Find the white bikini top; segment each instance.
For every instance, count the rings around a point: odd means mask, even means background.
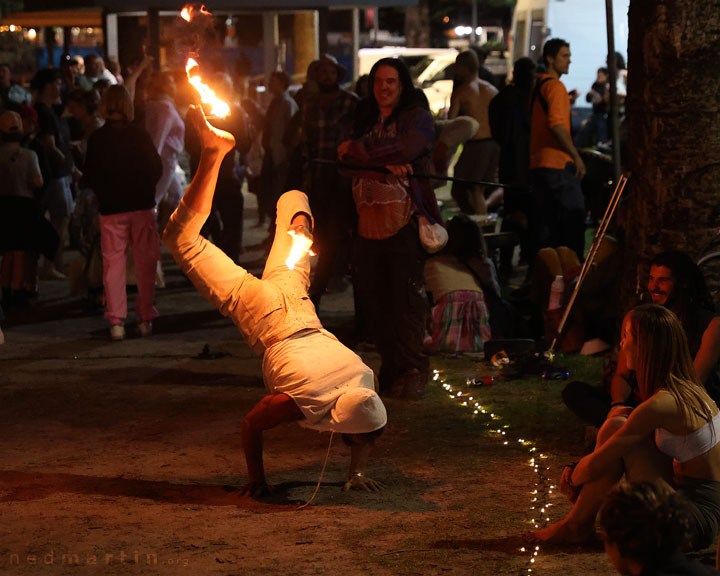
[[[685,462],[704,454],[720,442],[720,410],[712,420],[690,434],[676,436],[662,427],[655,430],[655,443],[660,451],[681,463]]]

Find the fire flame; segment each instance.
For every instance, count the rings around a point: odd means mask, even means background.
[[[290,253],[285,262],[288,269],[293,270],[297,262],[306,254],[313,256],[316,254],[310,249],[313,242],[313,240],[301,234],[296,233],[294,230],[289,230],[288,234],[293,237],[293,241]]]
[[[199,10],[192,4],[186,4],[181,11],[180,16],[188,22],[191,22],[195,16],[197,12],[204,15],[211,15],[211,13],[206,9],[205,5],[201,5]]]
[[[212,89],[204,83],[198,73],[199,67],[198,63],[192,58],[188,58],[186,66],[186,72],[189,82],[197,91],[200,95],[202,103],[207,104],[211,107],[210,114],[217,117],[222,118],[228,116],[230,112],[230,108],[228,104],[217,97]]]

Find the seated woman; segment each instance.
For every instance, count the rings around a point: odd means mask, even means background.
[[[623,475],[631,482],[654,482],[675,490],[685,496],[691,503],[692,549],[701,549],[711,545],[717,535],[720,515],[720,412],[697,378],[684,331],[678,319],[670,310],[655,304],[641,305],[628,313],[623,322],[621,345],[629,368],[636,371],[642,403],[628,416],[629,408],[614,408],[598,436],[598,445],[594,452],[584,457],[574,468],[569,466],[564,469],[560,489],[574,501],[574,507],[563,520],[528,535],[534,541],[550,543],[579,543],[591,540],[595,537],[595,518],[604,497]]]
[[[447,223],[448,243],[443,250],[426,261],[424,271],[426,289],[432,306],[429,330],[426,335],[424,345],[429,352],[480,352],[491,337],[490,315],[483,290],[499,292],[494,266],[487,257],[481,232],[478,227],[468,216],[461,214],[454,217]]]

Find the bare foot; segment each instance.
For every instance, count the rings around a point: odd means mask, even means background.
[[[524,533],[523,538],[530,543],[545,544],[585,544],[595,540],[595,534],[593,528],[576,530],[572,528],[564,521],[559,521],[544,528],[533,532]]]
[[[254,481],[232,492],[232,496],[247,497],[254,498],[254,499],[271,497],[276,495],[276,489],[265,481]]]
[[[219,129],[211,125],[208,121],[201,106],[191,105],[188,112],[188,118],[192,123],[200,136],[203,151],[216,152],[224,157],[229,152],[235,147],[235,139],[233,135],[228,132]]]

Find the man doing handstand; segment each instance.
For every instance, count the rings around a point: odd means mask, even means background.
[[[243,421],[242,438],[250,482],[241,492],[250,496],[269,495],[272,490],[265,477],[262,450],[262,432],[284,422],[297,421],[305,427],[342,433],[344,441],[352,447],[349,477],[343,489],[377,490],[383,486],[362,474],[375,438],[383,431],[387,418],[385,407],[376,392],[374,373],[361,359],[322,327],[308,294],[310,266],[307,254],[290,270],[285,263],[293,241],[288,231],[311,237],[313,220],[306,194],[296,190],[285,193],[278,201],[276,231],[273,244],[261,280],[238,266],[219,249],[200,235],[200,231],[210,212],[219,168],[223,158],[234,146],[234,136],[209,125],[200,107],[192,107],[188,115],[200,135],[202,149],[198,169],[187,191],[165,230],[162,240],[200,293],[237,325],[246,341],[263,359],[263,378],[269,393],[252,409]]]

